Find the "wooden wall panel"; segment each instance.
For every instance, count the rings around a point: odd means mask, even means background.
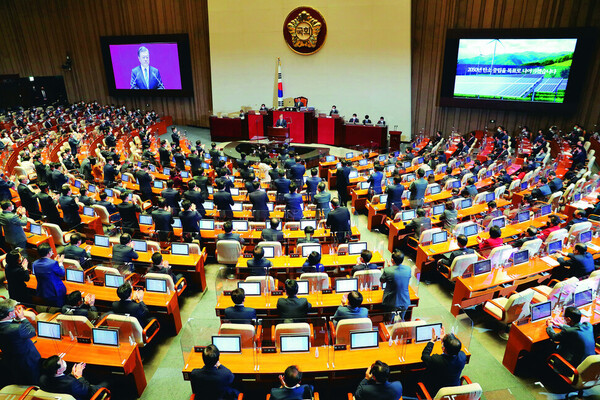
[[[447,29],[478,29],[600,27],[600,1],[593,0],[412,0],[412,115],[413,133],[417,134],[423,127],[428,133],[439,129],[448,134],[454,127],[461,132],[484,128],[491,118],[511,131],[522,125],[528,125],[531,129],[546,128],[554,124],[564,129],[569,129],[574,122],[579,122],[589,129],[600,123],[600,42],[597,46],[587,73],[586,83],[578,109],[573,115],[559,115],[544,113],[528,113],[517,111],[504,111],[488,109],[478,109],[443,107],[438,106],[440,81],[442,74],[443,57],[446,33]]]
[[[0,13],[3,17],[3,22],[0,26],[0,74],[19,74],[23,76],[63,75],[70,101],[97,100],[102,103],[114,103],[142,109],[154,109],[162,115],[172,115],[176,123],[207,126],[212,102],[211,95],[207,0],[202,0],[30,0],[2,0],[0,4]],[[189,33],[194,87],[194,98],[109,97],[107,87],[99,40],[99,36],[124,35]],[[63,71],[61,67],[68,52],[73,61],[73,71]]]

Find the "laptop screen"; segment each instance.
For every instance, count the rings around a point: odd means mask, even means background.
[[[356,278],[346,278],[342,279],[337,279],[335,282],[335,289],[336,293],[347,293],[353,291],[358,290],[358,279]]]
[[[132,240],[134,250],[137,252],[147,252],[147,242],[142,240]]]
[[[187,171],[181,171],[180,173],[182,178],[189,178],[189,172]]]
[[[156,188],[162,189],[163,187],[163,183],[164,182],[160,181],[155,180],[153,183],[153,187]]]
[[[526,263],[529,261],[529,251],[530,250],[526,249],[524,250],[515,252],[513,255],[513,265],[518,265]]]
[[[310,348],[310,344],[309,335],[280,335],[280,349],[281,353],[296,352],[309,352]]]
[[[309,293],[309,281],[307,280],[297,280],[298,288],[298,295],[308,295]]]
[[[274,210],[274,204],[273,202],[269,202],[268,201],[267,206],[269,212],[273,212]]]
[[[261,246],[264,252],[264,258],[274,258],[275,256],[274,247],[272,246]]]
[[[203,206],[205,209],[206,210],[214,210],[214,205],[213,201],[205,201],[203,204]]]
[[[31,223],[30,226],[30,232],[33,234],[37,235],[41,235],[42,233],[42,226],[38,224],[35,224]]]
[[[97,246],[106,247],[110,247],[109,237],[107,236],[99,235],[95,235],[94,242],[95,245]]]
[[[148,166],[151,172],[156,172],[156,168],[153,164],[149,164]]]
[[[350,179],[357,178],[358,176],[358,171],[354,170],[350,171],[348,178]]]
[[[461,200],[461,206],[460,204],[461,209],[465,209],[471,207],[472,205],[472,199],[468,198],[469,199],[465,199]]]
[[[464,228],[464,235],[467,236],[467,237],[476,235],[478,233],[478,229],[476,224],[472,224],[467,226]]]
[[[552,254],[558,252],[562,250],[562,240],[558,240],[551,242],[548,244],[548,248],[547,250],[548,254]]]
[[[110,189],[106,188],[104,191],[108,197],[113,197],[114,193],[112,189]]]
[[[94,345],[99,345],[118,346],[119,342],[118,341],[118,329],[100,328],[92,328],[92,337]]]
[[[445,165],[440,168],[440,173],[445,173],[447,169],[447,166]]]
[[[204,219],[199,221],[200,230],[214,230],[214,220],[210,220]]]
[[[233,196],[239,196],[240,189],[238,188],[230,188],[230,194]]]
[[[496,200],[495,199],[495,193],[491,192],[493,193],[487,193],[485,197],[485,199],[486,203],[492,201]]]
[[[335,161],[335,156],[331,155],[327,155],[325,159],[327,163],[328,162],[332,162]]]
[[[242,281],[238,282],[238,288],[244,289],[245,295],[248,296],[260,296],[261,294],[261,283],[259,282],[240,282]]]
[[[214,192],[214,188],[212,186],[208,186],[207,188],[207,192],[210,194],[213,194]]]
[[[520,186],[521,190],[526,190],[528,186],[528,183],[526,182],[522,182]]]
[[[85,216],[94,217],[95,213],[94,209],[92,207],[88,207],[86,206],[84,207],[83,208],[83,213]]]
[[[436,185],[431,186],[430,190],[430,194],[432,195],[439,194],[441,191],[441,186],[436,184]]]
[[[367,242],[356,242],[352,243],[348,243],[348,254],[351,255],[357,255],[361,253],[362,251],[367,249]]]
[[[408,211],[403,211],[401,215],[402,221],[409,221],[415,218],[416,214],[416,211],[414,210],[406,210]]]
[[[388,195],[386,194],[381,194],[380,197],[380,204],[382,204],[387,203]]]
[[[84,271],[80,270],[68,269],[66,269],[66,280],[70,282],[79,283],[83,283],[84,281]]]
[[[405,181],[412,181],[416,179],[416,178],[415,174],[407,174],[403,177],[405,177]]]
[[[497,226],[501,228],[504,228],[506,224],[506,221],[504,217],[497,217],[499,218],[492,219],[490,222],[490,227],[493,226]]]
[[[317,244],[313,245],[304,245],[300,248],[302,248],[302,257],[308,257],[308,255],[314,251],[315,251],[320,254],[322,254],[321,251],[321,245]]]
[[[524,212],[519,212],[517,216],[517,219],[519,223],[525,222],[530,220],[530,212],[528,211],[522,211]]]
[[[592,231],[590,230],[586,231],[579,234],[579,243],[587,243],[591,241],[592,239]]]
[[[385,155],[379,155],[378,157],[378,161],[385,161],[386,157]]]
[[[139,223],[142,225],[152,225],[153,223],[152,217],[149,215],[140,215],[139,218]]]
[[[576,202],[580,201],[581,199],[581,194],[579,193],[575,194],[574,195],[573,201]]]
[[[182,228],[182,223],[180,218],[178,217],[174,217],[173,220],[173,228]]]
[[[588,289],[579,292],[575,292],[574,295],[574,306],[576,307],[580,307],[585,306],[592,303],[593,299],[593,296],[592,289]]]
[[[378,341],[378,331],[358,331],[350,333],[350,349],[377,348],[379,344]]]
[[[94,185],[89,185],[88,187],[88,191],[91,193],[95,193],[96,191],[96,186]]]
[[[171,248],[171,253],[174,255],[181,255],[185,256],[189,255],[189,248],[188,244],[184,243],[172,243]]]
[[[438,205],[434,205],[433,207],[432,214],[435,215],[440,215],[444,212],[445,208],[445,206],[444,204],[440,204]]]
[[[171,168],[163,168],[163,174],[166,175],[170,175],[171,170],[169,169]]]
[[[551,301],[548,301],[540,303],[531,305],[531,322],[533,322],[550,317],[551,316],[552,306]]]
[[[440,231],[442,232],[437,232],[432,234],[432,244],[436,244],[446,242],[447,240],[447,231]]]
[[[300,229],[303,230],[308,226],[310,226],[314,229],[316,230],[317,228],[317,221],[315,220],[307,219],[304,219],[300,220]]]
[[[124,280],[123,276],[119,275],[111,274],[105,274],[104,279],[105,277],[105,286],[108,287],[117,288],[121,286],[124,282]]]
[[[541,215],[543,216],[547,215],[551,213],[551,206],[552,205],[548,204],[541,207]]]
[[[484,260],[476,262],[473,265],[474,276],[475,276],[487,273],[491,271],[491,260],[487,259],[488,260]]]
[[[369,188],[370,184],[369,182],[365,181],[364,182],[360,182],[359,184],[359,188],[362,190],[367,190]]]
[[[366,159],[363,159],[359,160],[359,165],[362,166],[366,166],[368,164],[368,160]]]
[[[167,281],[162,279],[160,279],[146,278],[146,290],[150,292],[166,293],[167,291]]]
[[[435,330],[435,336],[440,337],[441,335],[442,323],[433,323],[435,324],[430,324],[418,326],[415,327],[415,334],[416,338],[415,342],[418,343],[429,342],[432,338],[432,330]]]
[[[235,202],[231,207],[232,211],[243,211],[243,203],[239,202]]]
[[[216,335],[212,337],[212,344],[218,348],[219,352],[226,353],[241,353],[241,335]]]
[[[81,188],[82,184],[81,181],[77,180],[75,180],[74,185],[77,188]]]
[[[351,159],[353,158],[353,154],[352,152],[348,152],[348,154],[347,152],[345,156],[346,158],[347,159]]]
[[[461,186],[461,181],[457,180],[452,182],[452,187],[455,188],[460,188]]]
[[[234,231],[248,231],[249,227],[249,225],[248,221],[232,221],[233,232]]]
[[[60,323],[49,322],[41,321],[37,321],[37,336],[43,338],[59,340],[61,339],[61,327]]]

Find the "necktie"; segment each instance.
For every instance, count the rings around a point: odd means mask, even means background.
[[[149,88],[149,82],[148,69],[146,68],[144,68],[144,78],[146,83],[146,87]]]

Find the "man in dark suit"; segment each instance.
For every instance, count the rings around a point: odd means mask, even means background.
[[[211,149],[209,150],[209,154],[213,168],[214,168],[219,164],[219,160],[220,152],[217,148],[216,142],[212,142],[211,145]]]
[[[425,194],[428,184],[427,180],[424,179],[425,175],[425,172],[423,168],[419,168],[417,171],[417,179],[411,183],[409,188],[410,194],[409,201],[410,199],[410,207],[414,209],[421,207],[424,203]]]
[[[279,127],[286,128],[287,126],[287,122],[284,118],[283,114],[280,114],[278,119],[277,120],[275,124],[275,127]]]
[[[140,64],[131,70],[130,89],[165,89],[160,73],[158,69],[149,65],[149,50],[144,46],[140,46],[137,53]]]
[[[220,353],[216,345],[210,344],[203,349],[202,356],[204,367],[200,369],[194,368],[190,374],[190,380],[193,393],[199,398],[210,400],[232,399],[237,398],[239,392],[232,387],[234,379],[234,374],[219,362]]]
[[[37,295],[43,298],[48,306],[62,307],[64,303],[66,294],[66,288],[63,281],[65,274],[65,270],[62,262],[65,256],[61,256],[56,260],[52,260],[53,253],[52,249],[48,243],[43,243],[38,246],[39,259],[32,263],[32,268],[33,272],[37,279]]]
[[[80,247],[82,243],[82,238],[81,234],[77,233],[73,233],[70,237],[70,241],[69,245],[65,246],[63,253],[64,257],[68,259],[75,260],[79,262],[81,266],[84,266],[85,261],[92,258],[89,252],[91,246],[87,246],[86,249]]]
[[[338,325],[337,324],[340,320],[344,319],[363,318],[368,318],[368,311],[366,307],[361,307],[363,299],[363,297],[361,293],[357,291],[351,291],[348,295],[342,297],[342,305],[338,307],[333,317],[334,324]]]
[[[294,103],[294,107],[297,109],[299,109],[306,106],[304,102],[301,98],[298,98]]]
[[[302,375],[297,366],[293,365],[286,368],[284,375],[280,375],[279,379],[281,383],[281,387],[271,389],[270,398],[273,400],[290,400],[313,399],[313,385],[301,384]]]
[[[266,276],[268,271],[272,266],[272,262],[264,257],[264,248],[256,246],[253,251],[253,258],[247,261],[247,267],[249,271],[249,276]]]
[[[176,189],[174,189],[174,181],[170,179],[167,182],[167,189],[162,190],[161,194],[162,198],[166,201],[166,203],[171,209],[173,216],[178,216],[180,207],[179,202],[181,198],[179,191]]]
[[[372,123],[370,119],[369,115],[365,115],[365,116],[362,122],[365,125],[370,124]]]
[[[128,192],[122,192],[120,196],[121,202],[116,206],[119,212],[122,221],[123,231],[131,234],[135,231],[139,231],[140,230],[137,214],[143,212],[139,206],[127,201],[128,196]]]
[[[131,263],[139,258],[139,255],[134,251],[133,246],[131,235],[127,233],[123,233],[120,237],[120,243],[113,245],[112,250],[112,259],[113,263]]]
[[[573,218],[566,224],[565,229],[570,230],[571,227],[575,224],[588,221],[588,219],[586,216],[586,211],[581,209],[577,209],[573,214]]]
[[[359,262],[352,268],[352,274],[356,273],[355,272],[363,270],[377,269],[380,267],[376,264],[370,263],[370,262],[372,258],[372,253],[370,250],[366,249],[362,250],[359,258]]]
[[[24,317],[24,307],[18,306],[16,301],[12,299],[0,300],[0,350],[3,356],[1,363],[3,372],[11,383],[26,385],[38,384],[41,357],[32,340],[36,335],[35,329],[28,320]]]
[[[456,240],[459,247],[458,249],[444,255],[438,262],[438,268],[447,270],[451,267],[456,257],[474,253],[473,249],[467,247],[468,241],[467,236],[461,234],[457,236]]]
[[[245,292],[243,288],[236,288],[231,292],[231,296],[234,306],[228,307],[224,310],[225,317],[229,322],[233,323],[248,324],[252,324],[256,317],[256,310],[252,308],[246,307],[244,305],[245,296]]]
[[[335,115],[339,115],[339,111],[337,109],[335,105],[333,105],[330,111],[329,115],[331,116]]]
[[[200,190],[203,196],[204,200],[208,199],[209,195],[208,190],[209,182],[209,178],[205,175],[204,170],[204,168],[200,167],[196,173],[193,173],[193,179],[196,184],[196,185]]]
[[[63,213],[63,219],[66,226],[70,229],[77,227],[81,222],[81,218],[79,212],[79,206],[75,200],[75,198],[71,196],[71,190],[69,186],[66,185],[61,188],[61,194],[62,194],[59,198],[59,204]]]
[[[138,320],[142,328],[143,329],[150,321],[151,317],[148,309],[143,300],[144,294],[144,290],[137,290],[134,292],[129,282],[126,282],[117,289],[117,295],[120,300],[112,303],[112,310],[114,313],[123,315],[128,314]]]
[[[195,175],[202,167],[202,160],[198,154],[198,151],[194,146],[191,150],[190,156],[189,154],[187,158],[189,162],[192,175]]]
[[[95,204],[95,200],[91,197],[88,196],[88,191],[83,185],[79,190],[78,202],[84,204],[82,205],[90,207]]]
[[[61,171],[61,167],[59,163],[54,163],[54,168],[52,171],[52,178],[51,180],[54,186],[55,190],[60,190],[62,186],[68,183],[68,179],[65,174]]]
[[[74,156],[76,156],[78,152],[78,148],[80,144],[80,141],[75,137],[75,133],[71,133],[70,138],[69,136],[68,143],[69,145],[71,150],[71,154]]]
[[[318,168],[314,167],[311,170],[311,177],[307,178],[306,183],[306,191],[309,197],[309,201],[312,202],[317,192],[318,186],[322,181],[320,177],[318,175]]]
[[[316,205],[317,215],[327,218],[330,211],[331,194],[326,190],[327,188],[325,182],[320,182],[317,187],[318,191],[314,196],[314,204]]]
[[[467,360],[465,353],[461,349],[462,345],[461,341],[452,334],[444,335],[443,327],[441,334],[443,354],[437,354],[431,355],[435,342],[441,338],[437,336],[432,328],[432,338],[427,344],[423,350],[421,359],[424,363],[426,367],[426,374],[425,385],[429,393],[433,396],[443,387],[456,386],[460,386],[460,377]]]
[[[225,218],[229,219],[233,218],[233,212],[231,207],[234,203],[233,199],[230,193],[224,190],[224,186],[221,182],[217,182],[217,192],[213,192],[213,200],[214,204],[219,211],[223,214]]]
[[[277,309],[279,316],[283,319],[290,320],[306,318],[308,312],[312,306],[307,300],[306,298],[297,298],[298,286],[296,280],[292,279],[287,279],[285,282],[285,290],[288,298],[279,298],[277,304]]]
[[[265,241],[276,241],[283,242],[284,238],[283,232],[277,228],[280,226],[280,220],[277,218],[270,218],[270,228],[265,228],[261,233],[261,239]]]
[[[386,283],[383,295],[382,305],[385,310],[391,312],[399,312],[402,320],[410,304],[409,284],[412,275],[412,271],[410,267],[402,264],[404,260],[404,255],[401,251],[397,250],[392,253],[392,259],[393,265],[384,268],[379,282]]]
[[[285,213],[287,220],[292,221],[299,221],[303,216],[303,209],[302,211],[303,200],[302,196],[299,192],[300,188],[293,181],[290,185],[290,193],[284,195],[285,209]]]
[[[395,175],[393,179],[394,184],[386,187],[386,192],[388,196],[386,204],[386,211],[390,217],[394,215],[402,206],[402,196],[404,191],[404,187],[401,183],[402,179],[400,175]]]
[[[350,118],[348,122],[354,124],[356,124],[360,122],[358,118],[356,113],[354,113],[351,118]]]
[[[307,168],[303,165],[301,157],[297,156],[295,158],[295,163],[290,166],[290,179],[295,182],[298,187],[302,188],[304,184],[303,178]]]
[[[171,159],[171,154],[167,148],[166,149],[167,141],[163,139],[162,141],[161,139],[161,145],[159,149],[158,150],[159,155],[160,163],[163,167],[170,167]]]
[[[389,377],[390,373],[388,364],[378,360],[368,368],[365,374],[365,378],[360,382],[354,396],[356,400],[396,400],[401,398],[403,390],[402,385],[399,381],[390,382]]]
[[[181,137],[179,132],[177,128],[174,126],[172,126],[171,129],[172,132],[171,135],[172,142],[174,147],[180,147],[180,141]]]
[[[179,215],[181,222],[182,226],[182,230],[184,234],[191,234],[195,236],[199,233],[199,223],[203,217],[196,209],[196,205],[187,199],[182,202],[182,210]],[[199,194],[199,192],[195,192]]]
[[[233,233],[232,234],[233,226],[231,221],[228,221],[224,222],[223,227],[224,233],[221,233],[217,235],[216,241],[223,240],[234,240],[239,241],[243,246],[244,242],[244,239],[239,236],[241,235]]]
[[[16,213],[13,212],[14,207],[12,202],[5,200],[0,203],[3,212],[0,215],[0,225],[2,226],[5,242],[12,246],[14,248],[20,248],[25,249],[27,245],[27,238],[24,232],[23,227],[27,225],[27,218],[25,209],[23,207],[19,207]]]
[[[17,191],[21,201],[21,206],[26,209],[29,217],[35,220],[39,220],[41,217],[38,201],[36,195],[32,189],[28,186],[29,180],[27,176],[23,175],[19,177],[19,184],[17,187]]]
[[[336,174],[336,186],[338,193],[338,197],[341,205],[346,206],[348,200],[350,200],[348,192],[349,180],[349,175],[352,169],[348,160],[341,160],[342,167],[337,169]]]
[[[106,144],[107,147],[115,147],[117,142],[113,132],[112,130],[109,130],[108,134],[105,136],[104,140]]]
[[[587,252],[587,246],[583,243],[577,243],[574,248],[573,253],[564,254],[568,258],[560,257],[557,260],[561,266],[565,269],[568,276],[580,278],[589,275],[595,268],[594,259],[591,253]]]
[[[43,374],[40,381],[41,388],[47,392],[65,394],[73,396],[76,400],[89,400],[102,386],[100,385],[96,386],[89,383],[82,375],[86,364],[82,363],[75,364],[72,369],[70,374],[66,374],[67,364],[63,359],[57,355],[53,355],[47,359],[42,363]]]
[[[187,185],[188,185],[188,190],[183,193],[183,197],[190,202],[195,205],[196,210],[201,216],[201,218],[205,218],[206,212],[203,206],[204,199],[203,195],[201,191],[197,186],[196,182],[194,180],[190,180]]]
[[[413,219],[405,225],[405,229],[409,232],[413,231],[415,239],[419,240],[421,233],[426,230],[431,229],[432,224],[430,218],[426,216],[426,212],[423,208],[419,208],[416,212],[417,217]]]
[[[348,210],[345,206],[340,206],[339,201],[335,198],[331,200],[332,209],[329,213],[327,217],[326,224],[330,229],[337,237],[338,242],[343,243],[347,242],[347,238],[351,233],[350,218],[350,214]]]
[[[169,241],[169,237],[173,234],[173,228],[172,224],[174,223],[173,215],[170,207],[166,199],[162,198],[158,198],[158,209],[152,211],[151,215],[154,222],[154,227],[159,236],[159,241]]]
[[[284,200],[284,196],[289,193],[290,189],[291,180],[285,177],[286,173],[282,168],[278,170],[279,177],[273,181],[277,192],[276,197],[277,202],[282,203]]]
[[[253,181],[252,184],[255,190],[248,194],[249,199],[252,204],[252,211],[255,221],[265,221],[269,215],[269,211],[267,203],[269,202],[269,198],[266,192],[260,189],[260,181]]]
[[[100,200],[95,204],[98,205],[105,207],[108,213],[111,214],[117,213],[118,211],[117,207],[111,202],[107,201],[108,196],[106,192],[102,191],[99,195]]]
[[[565,325],[560,325],[552,319],[546,320],[547,327],[546,331],[551,340],[558,343],[558,354],[562,356],[568,362],[576,368],[586,357],[595,354],[595,345],[593,329],[592,325],[588,322],[581,322],[581,311],[575,307],[567,307],[564,312],[564,319]],[[553,329],[557,327],[560,331],[558,333]]]
[[[153,176],[148,173],[148,162],[144,161],[141,166],[140,170],[136,171],[135,176],[138,181],[140,189],[142,195],[141,196],[143,200],[149,200],[153,197],[152,190],[152,183],[154,179]]]

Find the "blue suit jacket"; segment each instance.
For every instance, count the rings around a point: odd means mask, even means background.
[[[356,400],[369,400],[373,399],[384,400],[397,400],[401,398],[402,394],[402,385],[399,381],[387,382],[379,384],[371,380],[363,379],[360,383],[355,394]]]
[[[334,315],[333,318],[335,324],[343,319],[364,318],[368,318],[368,310],[364,307],[360,307],[352,308],[349,306],[339,306]]]
[[[130,89],[165,89],[162,80],[159,70],[155,67],[149,66],[149,83],[147,86],[145,81],[141,66],[138,66],[132,69],[131,74],[130,85]]]
[[[313,387],[310,385],[301,385],[292,389],[284,388],[275,388],[271,389],[271,400],[298,400],[307,399],[312,397]]]
[[[20,322],[4,322],[0,323],[0,348],[6,361],[11,367],[8,376],[13,376],[17,382],[25,384],[36,384],[39,377],[39,365],[41,358],[39,353],[31,339],[36,336],[36,332],[34,328],[28,320],[24,320]]]
[[[234,375],[229,369],[222,365],[217,368],[212,367],[210,368],[204,367],[200,369],[196,368],[190,374],[190,379],[193,393],[203,399],[210,400],[218,400],[224,398],[231,398],[237,395],[238,391],[231,387],[234,380]]]
[[[382,304],[387,307],[400,308],[406,309],[410,304],[409,285],[411,277],[411,271],[410,267],[404,265],[385,267],[380,280],[386,283],[383,295]]]
[[[256,312],[254,308],[245,307],[242,305],[235,305],[224,309],[225,317],[233,323],[247,324],[251,324],[253,319],[256,319]]]
[[[32,266],[35,275],[37,280],[37,294],[53,305],[60,307],[63,305],[66,293],[66,288],[62,280],[65,275],[65,270],[59,265],[57,261],[47,258],[42,258],[35,261]]]

